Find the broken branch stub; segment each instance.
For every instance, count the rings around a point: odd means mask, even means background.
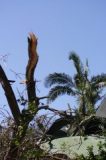
[[[34,79],[34,72],[38,61],[37,46],[37,40],[36,36],[32,33],[30,33],[28,39],[28,46],[29,58],[28,63],[26,69],[26,81],[28,98],[29,102],[31,102],[35,99],[36,95],[35,84],[36,83]]]

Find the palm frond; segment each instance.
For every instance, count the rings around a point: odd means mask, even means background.
[[[92,82],[97,82],[97,83],[101,82],[106,81],[106,74],[102,73],[101,75],[93,76],[91,79]]]
[[[83,77],[84,73],[84,68],[79,56],[74,52],[71,52],[69,56],[69,60],[73,60],[77,73],[81,76],[79,77]]]
[[[88,78],[89,69],[88,60],[89,59],[86,59],[86,63],[84,69],[84,73],[86,78]]]
[[[56,86],[52,88],[49,92],[48,96],[49,98],[48,97],[48,102],[54,101],[58,96],[66,94],[69,95],[73,95],[74,97],[76,93],[70,88],[68,87],[70,86]]]
[[[66,84],[65,85],[73,86],[74,85],[72,79],[68,74],[62,73],[52,73],[54,74],[49,74],[49,75],[45,80],[45,86],[47,87],[51,87],[52,85],[59,84],[57,85],[62,84],[60,85],[64,84],[62,85]]]
[[[83,84],[78,74],[74,74],[73,78],[74,80],[75,85],[77,89],[81,89]]]
[[[106,86],[106,74],[102,73],[103,74],[91,77],[91,82],[92,86],[94,86],[98,88],[102,88]]]

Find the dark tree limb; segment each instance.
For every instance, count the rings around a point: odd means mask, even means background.
[[[15,121],[17,125],[19,125],[21,118],[21,116],[18,104],[17,105],[17,101],[11,86],[9,80],[8,80],[4,71],[1,66],[0,64],[0,82],[4,90],[5,94],[6,97],[10,108],[12,114]]]

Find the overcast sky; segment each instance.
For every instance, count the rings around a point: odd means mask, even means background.
[[[68,59],[69,53],[74,50],[80,57],[84,64],[87,57],[89,63],[90,71],[90,75],[95,75],[100,74],[106,71],[106,0],[0,0],[0,62],[4,68],[7,74],[9,79],[14,79],[17,81],[13,86],[14,90],[20,89],[21,93],[26,87],[19,84],[21,80],[19,77],[15,77],[15,74],[11,70],[11,69],[17,73],[25,74],[25,69],[27,62],[28,57],[27,52],[27,37],[29,32],[33,32],[38,38],[38,46],[39,62],[35,74],[35,78],[40,81],[37,85],[37,93],[40,97],[48,94],[48,90],[44,88],[44,80],[46,76],[50,73],[57,72],[64,72],[70,74],[72,77],[75,72],[73,65]],[[61,97],[55,101],[52,106],[65,109],[68,103],[73,106],[73,103],[69,97]],[[0,107],[6,103],[1,87],[0,88]],[[7,55],[6,62],[7,63],[3,62],[2,57],[3,55]],[[20,77],[24,80],[24,75]]]

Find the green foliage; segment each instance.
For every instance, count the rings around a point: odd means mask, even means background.
[[[71,52],[69,56],[69,60],[72,60],[75,68],[76,70],[76,72],[73,77],[72,77],[67,74],[63,73],[55,73],[48,75],[48,76],[45,81],[45,85],[48,87],[50,87],[50,90],[48,96],[49,97],[48,100],[50,102],[54,101],[57,97],[66,94],[75,97],[78,103],[78,107],[77,107],[79,111],[82,115],[90,115],[91,113],[95,113],[95,108],[96,103],[100,100],[103,89],[106,87],[106,74],[103,74],[91,77],[90,79],[89,75],[88,62],[87,60],[85,65],[82,63],[80,58],[76,53],[72,52]]]
[[[55,74],[51,74],[47,77],[45,83],[46,81],[45,86],[47,87],[51,87],[52,85],[56,85],[57,83],[61,85],[62,83],[63,85],[67,83],[68,84],[72,86],[73,86],[73,82],[71,77],[67,74],[63,73],[53,73]]]
[[[23,152],[20,158],[20,160],[22,159],[23,160],[27,160],[31,159],[40,158],[40,157],[45,155],[43,151],[40,149],[35,148],[31,148],[27,150],[28,151]]]
[[[88,61],[87,59],[85,64],[83,64],[80,58],[76,53],[72,52],[71,52],[69,56],[69,60],[73,60],[72,61],[76,70],[76,72],[73,77],[65,73],[55,73],[48,75],[48,76],[45,81],[45,83],[46,87],[50,87],[50,90],[48,96],[48,102],[52,102],[53,101],[60,96],[65,94],[76,98],[77,105],[76,110],[74,110],[75,113],[71,115],[74,120],[73,123],[71,120],[70,125],[70,132],[69,130],[70,135],[78,135],[82,133],[88,134],[88,131],[90,134],[94,134],[94,131],[96,134],[100,134],[103,129],[100,127],[102,120],[99,119],[99,121],[95,116],[94,120],[92,119],[89,120],[83,123],[83,126],[82,123],[85,119],[89,119],[89,117],[95,114],[97,106],[96,105],[99,100],[101,100],[101,96],[103,96],[103,91],[106,86],[106,74],[103,74],[90,77],[89,74]],[[104,126],[102,125],[103,126],[102,128],[104,128]]]
[[[58,96],[66,94],[69,95],[75,95],[75,94],[71,88],[67,85],[63,86],[56,86],[51,89],[49,93],[49,97],[48,101],[54,101]]]
[[[85,72],[84,66],[81,61],[79,56],[74,52],[71,52],[69,56],[69,60],[72,60],[74,64],[75,68],[77,72],[78,77],[77,75],[77,77],[81,80],[83,80]]]
[[[84,156],[83,154],[79,156],[77,154],[76,160],[106,160],[106,141],[105,143],[99,142],[98,146],[99,148],[98,149],[98,153],[95,155],[93,151],[93,146],[91,146],[87,148],[88,154],[88,156]]]

